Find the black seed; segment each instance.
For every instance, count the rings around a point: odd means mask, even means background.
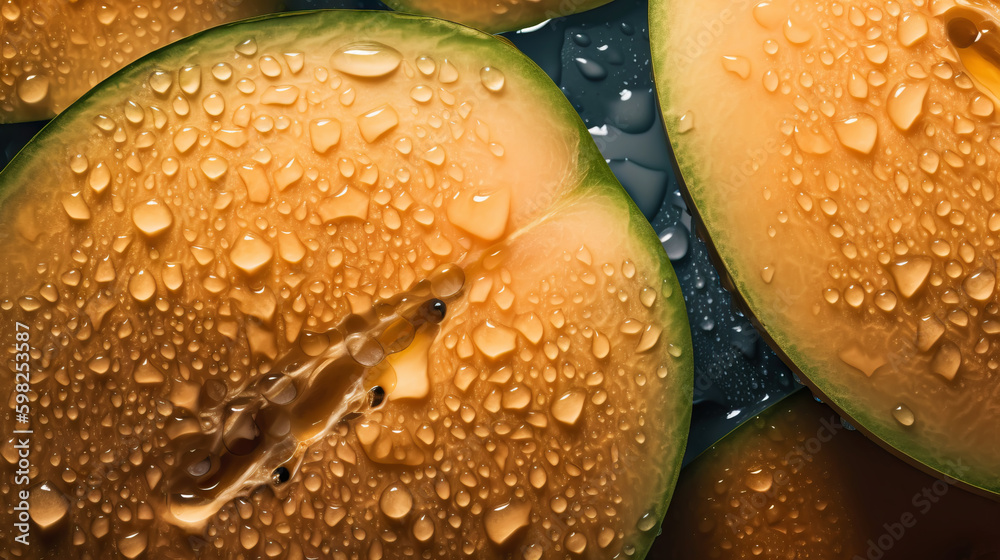
[[[420,314],[425,321],[432,323],[440,323],[445,317],[447,310],[447,306],[444,301],[435,298],[424,303],[420,310]]]
[[[275,484],[281,484],[287,482],[290,478],[290,472],[286,467],[282,466],[275,469],[272,475],[272,478]]]
[[[370,390],[371,396],[371,407],[375,408],[381,405],[385,397],[385,393],[384,389],[380,386],[375,386]]]

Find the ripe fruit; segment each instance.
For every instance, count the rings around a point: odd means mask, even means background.
[[[813,400],[806,390],[778,402],[758,417],[748,421],[707,451],[683,471],[664,523],[664,532],[653,551],[667,558],[822,558],[835,559],[990,558],[1000,553],[1000,539],[995,530],[1000,504],[959,489],[916,470],[883,451],[861,435],[845,429],[835,411]]]
[[[977,8],[886,2],[866,5],[763,0],[733,7],[722,1],[692,3],[665,1],[653,5],[651,31],[661,104],[687,191],[730,280],[769,337],[803,375],[855,424],[919,463],[986,491],[1000,492],[1000,410],[993,404],[1000,385],[1000,290],[996,290],[1000,211],[995,191],[1000,162],[996,133],[994,29],[990,14]],[[982,31],[979,43],[962,36],[963,21]]]
[[[72,0],[1,0],[0,6],[0,123],[47,119],[60,112],[85,92],[130,62],[161,46],[209,27],[274,10],[280,3],[276,0],[193,0],[138,2],[119,0],[96,2]]]
[[[675,480],[689,422],[692,372],[690,341],[681,293],[657,237],[613,177],[574,111],[544,74],[506,42],[452,24],[383,12],[321,12],[273,17],[225,27],[177,43],[127,68],[55,119],[0,175],[0,260],[6,264],[0,288],[4,320],[28,325],[33,394],[27,426],[6,411],[4,430],[31,427],[32,493],[52,506],[33,508],[33,534],[46,537],[26,552],[53,555],[67,549],[173,556],[440,556],[641,556],[650,544]],[[12,442],[3,447],[5,478],[18,459]],[[11,542],[10,511],[0,516],[0,541]],[[8,376],[4,394],[17,392]]]
[[[611,0],[535,0],[524,2],[505,0],[492,2],[457,0],[435,0],[431,1],[409,0],[387,0],[385,4],[395,10],[431,16],[461,23],[492,33],[517,30],[537,24],[549,19],[566,16],[592,9],[605,4]]]

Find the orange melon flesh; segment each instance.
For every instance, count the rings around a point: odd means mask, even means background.
[[[882,560],[934,558],[988,558],[1000,553],[1000,540],[994,528],[1000,504],[964,491],[918,471],[886,453],[861,435],[846,430],[833,410],[814,401],[806,391],[787,398],[731,433],[684,470],[664,524],[664,532],[655,549],[669,558],[821,558],[834,559],[877,558]]]
[[[4,0],[0,5],[0,123],[47,119],[60,112],[88,90],[127,64],[153,50],[178,39],[220,24],[272,11],[279,7],[278,0],[188,0],[140,3],[117,0],[98,2],[71,0]]]
[[[512,557],[641,557],[651,543],[676,479],[691,410],[691,346],[682,297],[660,243],[608,169],[575,112],[541,70],[505,42],[453,24],[384,12],[318,12],[268,18],[221,28],[177,43],[125,69],[53,121],[0,175],[0,258],[5,264],[0,293],[5,319],[30,328],[31,399],[28,425],[6,411],[4,429],[31,429],[31,546],[11,549],[26,557],[90,553],[182,557]],[[14,477],[17,441],[3,445],[0,472]],[[0,541],[13,542],[12,510],[0,514]],[[20,487],[9,484],[0,489],[10,504]],[[15,399],[13,378],[2,389]]]
[[[384,3],[395,10],[411,13],[431,16],[461,23],[492,33],[518,30],[541,23],[549,19],[566,16],[592,9],[605,4],[611,0],[575,0],[571,2],[556,0],[504,0],[496,1],[474,0],[388,0]]]
[[[1000,491],[1000,412],[994,405],[1000,362],[997,249],[1000,214],[995,191],[1000,158],[997,148],[994,67],[983,64],[990,42],[957,48],[945,29],[954,18],[992,21],[993,12],[943,2],[854,4],[779,0],[732,5],[727,2],[657,2],[652,9],[652,40],[661,102],[680,172],[726,273],[767,335],[802,375],[863,430],[922,465],[990,493]]]

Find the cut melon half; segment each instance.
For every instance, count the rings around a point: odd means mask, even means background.
[[[385,4],[395,10],[417,14],[427,15],[461,23],[492,33],[512,31],[532,26],[553,18],[563,17],[595,8],[610,2],[612,0],[530,0],[526,1],[512,0],[489,1],[485,0],[386,0]]]
[[[664,523],[664,533],[653,549],[668,559],[803,558],[895,560],[899,559],[990,558],[1000,554],[1000,538],[995,531],[995,521],[1000,515],[1000,503],[959,489],[923,473],[887,453],[860,434],[850,431],[832,409],[815,401],[807,391],[802,391],[775,404],[728,435],[683,470]]]
[[[1000,370],[1000,292],[997,288],[1000,229],[1000,201],[996,197],[1000,157],[995,100],[993,11],[948,3],[874,2],[864,4],[783,0],[686,2],[662,0],[651,5],[652,46],[662,110],[686,190],[724,270],[765,333],[799,372],[857,425],[915,462],[988,492],[1000,492]],[[950,36],[945,27],[963,22],[982,29],[980,42]]]
[[[107,0],[100,2],[69,0],[1,0],[0,5],[0,123],[47,119],[60,112],[85,92],[127,64],[147,53],[168,43],[216,25],[277,10],[280,0],[181,0],[141,2],[122,0]]]
[[[30,490],[32,543],[22,555],[78,554],[171,557],[477,557],[484,558],[641,557],[651,544],[675,482],[687,434],[692,394],[692,351],[682,295],[658,239],[609,170],[571,106],[540,69],[506,42],[455,24],[386,12],[331,11],[278,16],[218,28],[159,51],[124,69],[50,123],[0,175],[0,300],[6,325],[23,324],[30,388],[5,378],[2,391],[15,403],[19,389],[30,389],[25,418],[5,409],[3,428],[30,430],[31,481],[1,487],[9,505],[22,487]],[[4,444],[1,472],[10,480],[19,462],[16,438]],[[3,511],[0,540],[13,543],[14,510]]]

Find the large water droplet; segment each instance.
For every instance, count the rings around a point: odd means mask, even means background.
[[[848,148],[864,154],[869,154],[874,147],[878,134],[878,128],[877,121],[870,115],[862,113],[834,122],[834,129],[838,138],[843,145]]]
[[[346,74],[359,77],[378,77],[387,75],[393,71],[401,64],[402,56],[399,51],[387,45],[372,41],[352,43],[337,49],[331,57],[331,63],[334,68]]]
[[[168,229],[172,224],[173,217],[168,207],[164,204],[156,200],[150,200],[135,207],[132,214],[133,222],[137,228],[147,236],[152,237],[159,235]]]
[[[926,82],[915,83],[899,83],[890,95],[887,102],[887,111],[890,119],[897,128],[904,131],[909,130],[922,112],[924,100],[929,88]]]
[[[252,233],[247,232],[241,235],[236,241],[230,254],[230,259],[234,265],[248,274],[254,274],[263,269],[271,260],[273,256],[273,249],[268,243],[259,237]]]
[[[21,101],[28,104],[34,104],[42,102],[48,97],[50,80],[47,76],[35,74],[26,74],[18,78],[16,88],[17,94]]]
[[[379,502],[380,508],[384,514],[394,519],[403,519],[412,509],[414,501],[412,496],[408,489],[403,484],[393,484],[386,488],[382,493]]]
[[[485,515],[484,522],[487,535],[494,544],[501,545],[505,543],[520,530],[528,525],[531,509],[530,503],[524,502],[509,502],[488,511]]]

